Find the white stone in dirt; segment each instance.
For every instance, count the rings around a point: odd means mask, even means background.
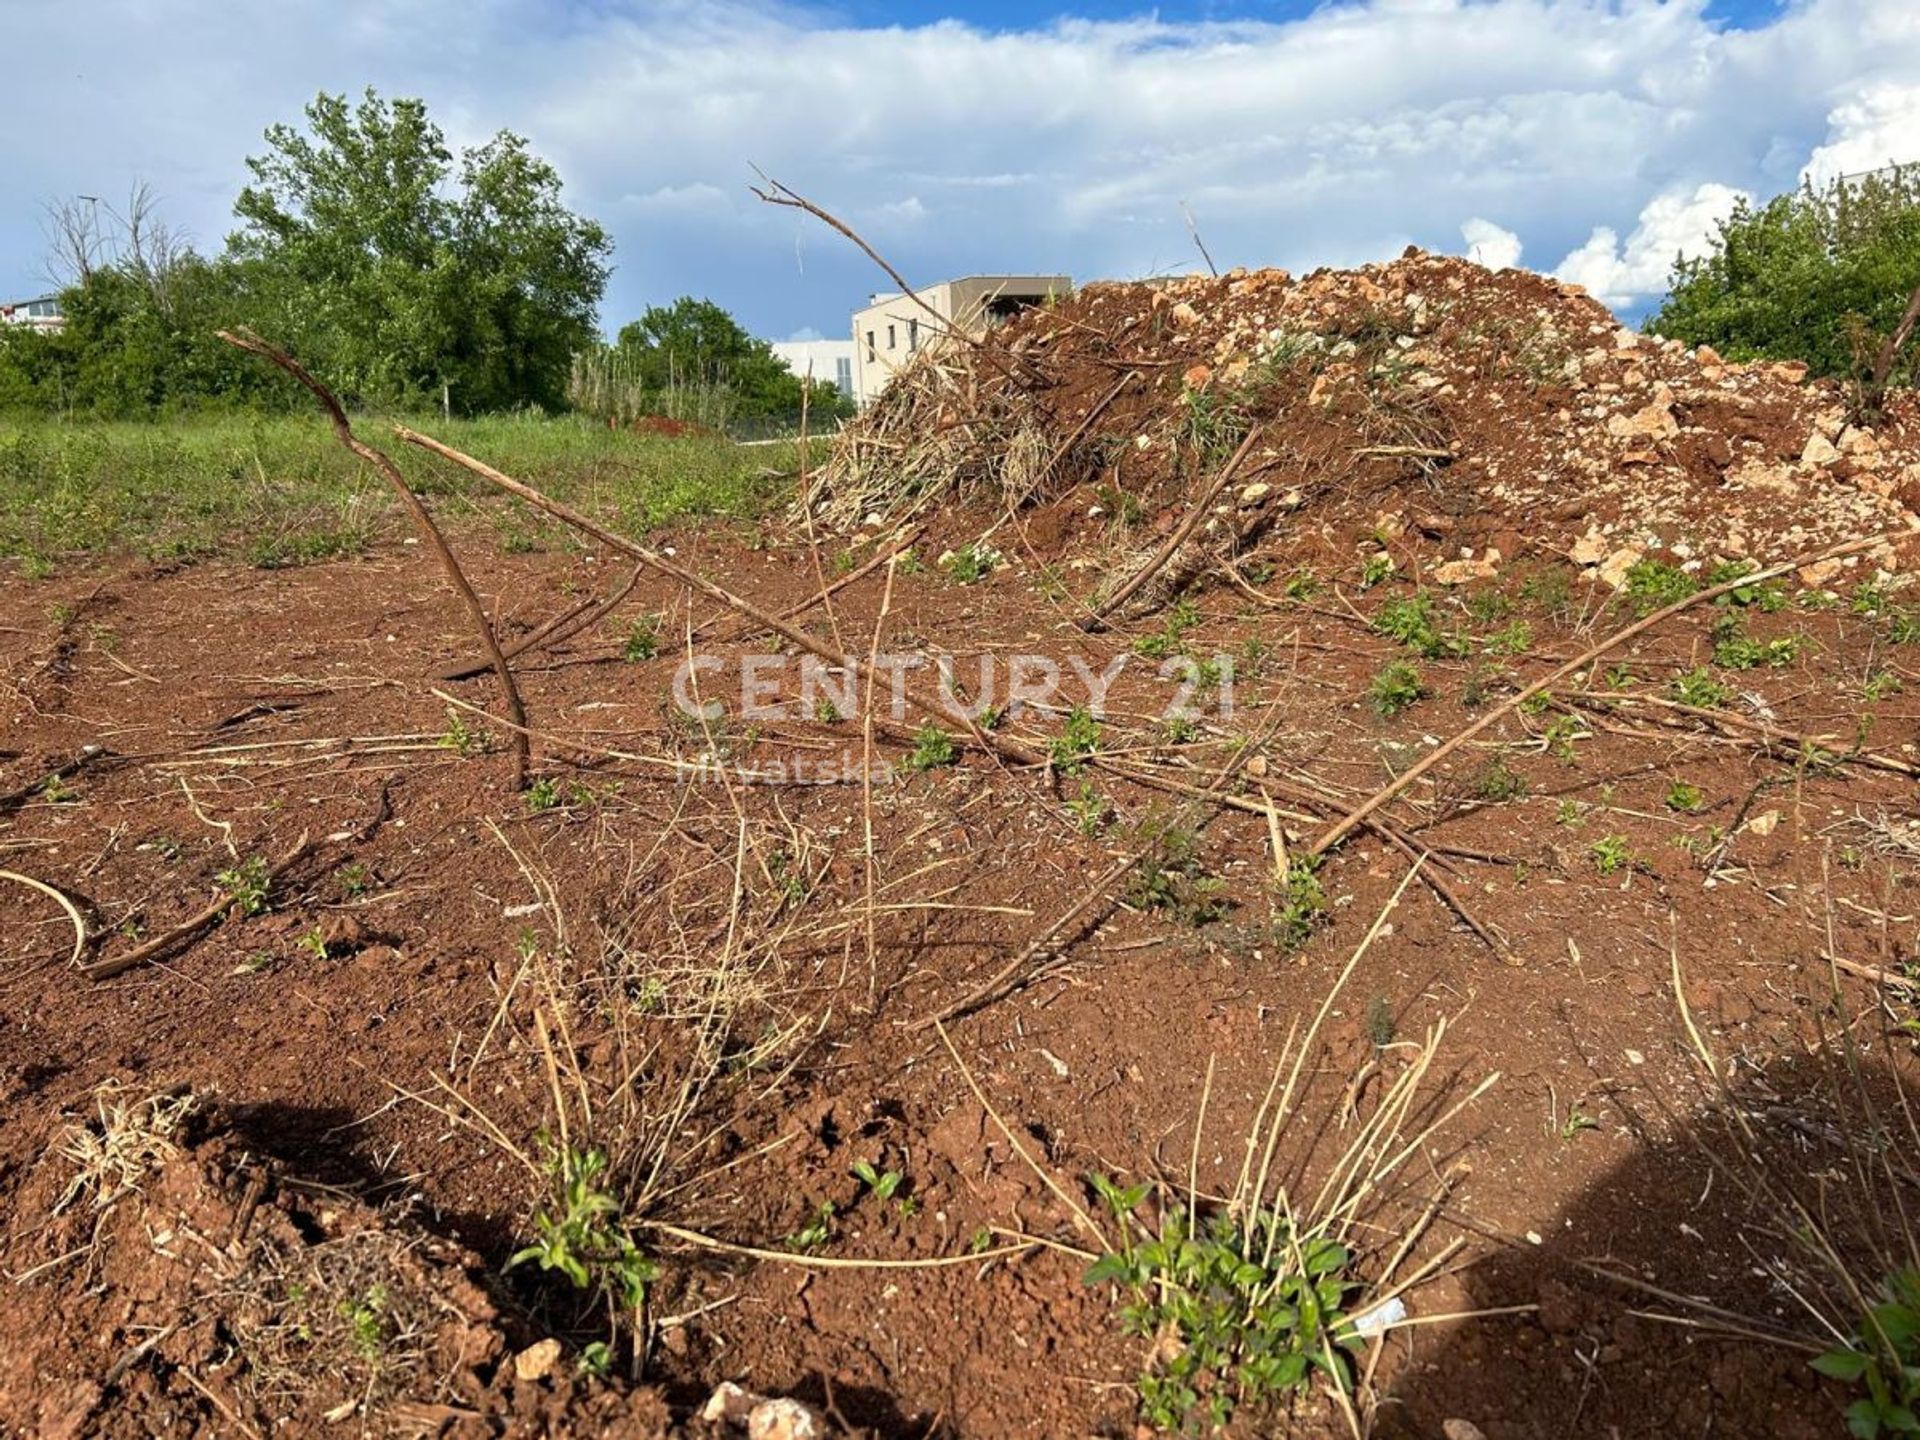
[[[532,1382],[543,1378],[551,1373],[561,1354],[561,1342],[554,1338],[547,1338],[536,1342],[514,1355],[513,1365],[516,1378],[523,1382]]]
[[[715,1390],[702,1409],[701,1418],[708,1422],[725,1422],[737,1425],[744,1425],[755,1407],[761,1403],[763,1398],[730,1381],[723,1381]]]
[[[1462,559],[1446,562],[1434,568],[1430,575],[1436,583],[1447,586],[1455,586],[1475,581],[1493,579],[1499,567],[1493,558],[1478,559]]]
[[[1571,561],[1584,567],[1597,564],[1608,554],[1609,542],[1596,526],[1590,529],[1574,543],[1569,553]]]
[[[1450,1418],[1443,1421],[1442,1432],[1444,1440],[1486,1440],[1485,1432],[1472,1422],[1459,1418]]]
[[[1800,458],[1800,463],[1805,466],[1824,466],[1830,464],[1839,458],[1839,451],[1825,435],[1816,430],[1810,436]]]
[[[821,1415],[802,1403],[789,1398],[779,1398],[765,1401],[755,1407],[747,1419],[747,1440],[823,1440],[828,1433],[826,1423]]]
[[[1612,588],[1617,589],[1623,585],[1628,571],[1645,556],[1644,548],[1627,544],[1612,552],[1600,567],[1599,578]]]

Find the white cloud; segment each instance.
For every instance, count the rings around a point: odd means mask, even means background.
[[[1844,175],[1877,169],[1892,164],[1920,162],[1920,86],[1889,83],[1873,86],[1857,99],[1838,106],[1829,117],[1829,139],[1815,150],[1801,173],[1817,186]]]
[[[7,14],[10,48],[37,57],[0,90],[0,292],[38,269],[37,201],[64,192],[118,193],[137,175],[169,197],[171,217],[216,246],[264,126],[292,118],[320,87],[422,95],[459,141],[514,127],[562,170],[572,202],[610,226],[620,247],[605,316],[610,325],[683,291],[710,295],[766,334],[812,325],[837,334],[851,305],[889,281],[810,217],[757,205],[746,191],[755,163],[862,227],[912,279],[1007,269],[1127,276],[1194,265],[1183,200],[1218,263],[1307,267],[1384,257],[1408,243],[1455,249],[1459,216],[1495,216],[1537,256],[1562,256],[1618,304],[1658,293],[1675,245],[1701,232],[1701,181],[1766,195],[1792,185],[1808,161],[1854,168],[1914,128],[1911,95],[1920,67],[1920,7],[1911,0],[1796,0],[1761,28],[1723,29],[1699,0],[1344,0],[1282,22],[1070,21],[996,32],[953,23],[864,29],[796,0],[302,0],[238,7],[215,0],[91,0],[86,6],[14,5]]]
[[[1675,190],[1656,197],[1641,211],[1637,224],[1623,245],[1614,228],[1597,226],[1584,244],[1567,256],[1554,273],[1558,278],[1581,285],[1614,308],[1629,308],[1664,291],[1676,257],[1700,255],[1712,238],[1717,223],[1730,213],[1744,192],[1710,181],[1691,191]]]
[[[1468,246],[1467,258],[1492,270],[1514,268],[1519,262],[1524,249],[1521,240],[1517,234],[1483,218],[1473,217],[1461,225],[1460,231]]]

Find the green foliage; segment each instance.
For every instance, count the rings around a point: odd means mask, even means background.
[[[805,1226],[786,1237],[783,1242],[787,1249],[802,1253],[810,1253],[821,1249],[832,1239],[837,1211],[832,1200],[822,1200],[817,1204]]]
[[[607,1159],[600,1149],[567,1149],[550,1146],[545,1168],[558,1190],[556,1205],[539,1210],[534,1217],[535,1239],[508,1259],[507,1269],[531,1262],[544,1272],[561,1272],[576,1288],[590,1292],[617,1311],[636,1314],[644,1303],[647,1286],[657,1277],[658,1266],[641,1251],[623,1224],[621,1200],[606,1186]]]
[[[1497,756],[1481,770],[1475,784],[1475,792],[1478,798],[1489,803],[1499,803],[1523,797],[1527,793],[1528,785],[1525,777],[1510,767],[1503,756]]]
[[[1186,924],[1198,927],[1219,919],[1227,911],[1223,881],[1207,872],[1197,855],[1197,837],[1191,829],[1170,826],[1160,832],[1151,851],[1141,859],[1131,875],[1125,898],[1135,908],[1162,910]]]
[[[1051,764],[1062,774],[1071,776],[1081,774],[1087,759],[1097,751],[1101,737],[1101,725],[1085,706],[1074,706],[1068,711],[1061,734],[1050,746]]]
[[[660,616],[651,614],[635,617],[631,623],[621,649],[622,659],[630,663],[637,663],[653,659],[658,654],[660,635]]]
[[[267,152],[246,162],[253,178],[234,204],[241,227],[230,242],[230,256],[247,276],[257,327],[285,345],[349,401],[436,405],[444,392],[463,413],[563,404],[571,356],[592,341],[612,243],[600,226],[565,209],[558,173],[506,130],[456,158],[419,99],[384,100],[370,88],[356,106],[343,95],[320,94],[305,110],[305,129],[277,123],[266,131]]]
[[[448,728],[436,742],[437,746],[464,758],[483,753],[487,747],[486,734],[469,725],[463,713],[456,708],[447,707]]]
[[[1361,588],[1370,589],[1384,582],[1394,574],[1396,566],[1392,556],[1383,551],[1370,554],[1363,559],[1361,570]]]
[[[884,1201],[893,1197],[904,1182],[904,1174],[897,1170],[880,1171],[868,1160],[855,1161],[850,1171],[857,1180],[879,1200]]]
[[[1867,1308],[1850,1342],[1831,1348],[1810,1363],[1818,1373],[1867,1392],[1846,1408],[1847,1433],[1862,1440],[1872,1440],[1881,1435],[1920,1435],[1920,1323],[1920,1272],[1903,1268],[1885,1278],[1879,1302]]]
[[[1726,669],[1745,670],[1764,665],[1777,668],[1790,664],[1800,651],[1802,641],[1800,636],[1785,636],[1762,642],[1748,635],[1739,614],[1729,612],[1716,621],[1712,631],[1715,663]]]
[[[1713,709],[1725,704],[1731,697],[1731,691],[1703,666],[1698,666],[1675,677],[1670,687],[1673,698],[1683,704],[1700,709]]]
[[[1410,597],[1385,601],[1371,624],[1376,632],[1394,639],[1428,658],[1454,657],[1466,654],[1469,648],[1467,641],[1459,635],[1443,631],[1433,616],[1431,596],[1424,590]]]
[[[1671,605],[1694,593],[1696,587],[1694,579],[1683,570],[1659,560],[1643,559],[1633,564],[1626,573],[1622,592],[1638,614],[1643,616]]]
[[[1489,654],[1516,656],[1523,655],[1531,648],[1533,639],[1531,626],[1526,620],[1515,620],[1502,629],[1487,636],[1484,645]]]
[[[1200,617],[1197,608],[1190,600],[1180,599],[1170,609],[1159,631],[1136,637],[1131,646],[1133,652],[1147,658],[1162,659],[1180,652],[1184,647],[1183,636],[1199,622]]]
[[[750,335],[727,311],[710,300],[684,296],[665,306],[651,307],[621,329],[614,346],[589,346],[574,360],[567,396],[576,409],[625,426],[641,416],[657,415],[719,428],[734,420],[798,420],[804,405],[811,428],[830,431],[835,420],[851,414],[854,406],[826,377],[804,380],[775,355],[769,343]]]
[[[296,416],[200,415],[163,426],[132,422],[0,421],[0,557],[18,557],[30,575],[45,575],[74,555],[112,553],[172,564],[218,555],[276,566],[353,554],[404,525],[397,498],[379,475],[340,446],[310,404]],[[767,473],[796,469],[798,447],[743,448],[719,439],[677,440],[616,434],[581,417],[518,415],[430,423],[436,435],[631,534],[691,516],[751,517],[788,496],[792,482]],[[396,445],[391,456],[410,486],[450,512],[513,518],[517,505],[413,447]]]
[[[1704,804],[1704,795],[1699,787],[1685,781],[1675,780],[1670,786],[1663,800],[1667,808],[1683,813],[1697,813]]]
[[[561,793],[557,782],[552,777],[541,777],[528,787],[523,798],[527,810],[532,813],[540,813],[554,809],[561,804]]]
[[[1201,1424],[1224,1427],[1241,1406],[1255,1406],[1304,1391],[1319,1372],[1344,1391],[1352,1377],[1347,1347],[1358,1344],[1344,1309],[1357,1283],[1347,1274],[1353,1257],[1347,1248],[1325,1235],[1296,1232],[1286,1216],[1262,1207],[1239,1221],[1223,1211],[1197,1215],[1175,1202],[1163,1213],[1159,1233],[1141,1238],[1133,1213],[1146,1198],[1147,1186],[1119,1187],[1102,1175],[1089,1180],[1121,1227],[1119,1248],[1098,1258],[1085,1273],[1088,1285],[1115,1285],[1126,1298],[1119,1315],[1127,1331],[1148,1338],[1172,1336],[1178,1345],[1156,1345],[1156,1359],[1138,1382],[1143,1417],[1157,1428],[1175,1430]]]
[[[971,541],[962,545],[945,557],[940,562],[948,577],[956,583],[966,585],[976,583],[992,572],[1000,557],[989,546]]]
[[[1283,952],[1290,953],[1298,949],[1327,917],[1330,905],[1318,873],[1319,857],[1301,855],[1291,858],[1275,899],[1273,928],[1276,941]]]
[[[1375,676],[1370,686],[1369,697],[1374,710],[1383,717],[1392,717],[1413,705],[1428,692],[1418,669],[1409,662],[1396,660],[1383,667]]]
[[[385,1285],[375,1284],[359,1297],[341,1300],[338,1307],[340,1316],[346,1323],[349,1341],[362,1356],[370,1359],[377,1358],[388,1341],[390,1324],[387,1313],[390,1301],[389,1293]]]
[[[1609,834],[1594,841],[1589,848],[1589,853],[1599,874],[1609,876],[1636,865],[1637,861],[1625,837],[1615,834]]]
[[[1766,613],[1775,613],[1784,608],[1787,600],[1786,590],[1777,580],[1763,584],[1739,585],[1713,602],[1720,606],[1755,607]],[[1716,588],[1756,572],[1759,567],[1751,560],[1736,560],[1717,565],[1706,575],[1706,588]]]
[[[1709,253],[1675,263],[1666,302],[1647,322],[1650,330],[1695,344],[1709,343],[1730,359],[1803,359],[1819,375],[1854,376],[1871,353],[1877,336],[1891,332],[1920,276],[1920,172],[1910,167],[1814,189],[1810,185],[1755,207],[1742,201],[1720,226]],[[1895,383],[1912,383],[1916,369],[1911,348],[1892,375]]]
[[[956,763],[957,751],[951,736],[937,725],[929,721],[916,731],[914,747],[902,761],[903,767],[911,773],[919,773]]]
[[[227,892],[241,915],[252,916],[264,913],[268,907],[268,899],[271,882],[270,868],[264,858],[253,856],[231,869],[221,871],[216,877],[217,883]]]

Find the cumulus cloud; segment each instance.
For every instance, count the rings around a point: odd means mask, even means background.
[[[1582,285],[1606,304],[1624,310],[1663,292],[1676,258],[1697,256],[1707,248],[1716,228],[1745,193],[1711,181],[1689,192],[1680,189],[1657,196],[1640,213],[1638,222],[1624,243],[1612,227],[1597,226],[1584,244],[1568,255],[1554,272],[1558,278]]]
[[[1508,269],[1518,265],[1524,248],[1517,234],[1483,218],[1473,217],[1460,226],[1461,235],[1467,243],[1467,258],[1492,270]]]
[[[1838,106],[1829,117],[1829,139],[1814,151],[1802,174],[1818,187],[1844,175],[1879,169],[1887,165],[1920,162],[1920,86],[1889,83],[1873,86],[1857,99]]]
[[[1184,200],[1217,262],[1306,268],[1384,257],[1411,243],[1456,250],[1459,216],[1500,217],[1479,242],[1494,260],[1493,227],[1576,269],[1619,304],[1658,293],[1673,246],[1700,233],[1702,180],[1763,195],[1792,185],[1816,149],[1847,168],[1899,136],[1920,63],[1920,7],[1907,0],[1796,0],[1759,28],[1724,29],[1701,0],[1345,0],[1284,21],[1067,21],[996,31],[952,21],[861,29],[819,0],[280,0],[272,6],[96,0],[85,6],[15,5],[7,20],[13,50],[35,56],[0,89],[0,292],[38,270],[37,201],[73,191],[114,195],[139,176],[167,196],[170,218],[217,246],[264,126],[292,118],[319,88],[422,95],[459,142],[511,126],[561,168],[572,203],[610,226],[619,248],[604,317],[610,326],[681,292],[710,295],[764,334],[843,329],[847,310],[887,280],[811,218],[757,204],[747,191],[754,163],[855,222],[916,282],[953,274],[1020,270],[1128,277],[1194,266]]]

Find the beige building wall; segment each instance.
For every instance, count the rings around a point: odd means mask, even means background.
[[[1071,278],[1064,275],[997,275],[963,277],[926,287],[917,292],[924,306],[902,293],[875,296],[871,304],[853,315],[854,367],[854,398],[862,407],[874,400],[895,372],[921,350],[942,343],[954,332],[979,337],[992,325],[1028,306],[1071,293]]]

